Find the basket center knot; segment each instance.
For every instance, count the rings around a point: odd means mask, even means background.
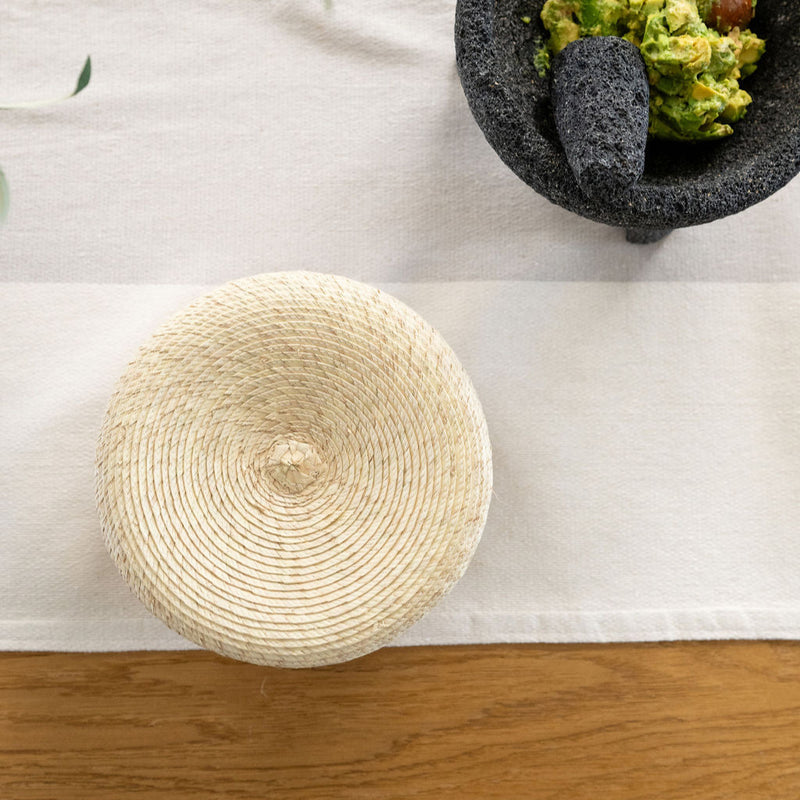
[[[286,493],[296,493],[302,491],[322,474],[325,469],[325,464],[313,445],[292,439],[279,439],[273,444],[268,453],[267,460],[267,471],[272,480]]]

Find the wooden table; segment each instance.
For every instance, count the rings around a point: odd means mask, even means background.
[[[1,800],[167,798],[171,800],[215,798],[339,800],[517,798],[584,800],[792,800],[800,796],[800,643],[728,642],[626,645],[550,645],[389,648],[349,664],[313,670],[284,671],[238,663],[203,652],[96,654],[0,654],[0,796]]]

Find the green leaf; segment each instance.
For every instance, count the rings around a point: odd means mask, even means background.
[[[80,75],[75,89],[71,96],[74,96],[81,92],[89,84],[91,77],[91,57],[88,55]]]
[[[64,97],[60,97],[47,100],[12,103],[4,103],[0,104],[0,109],[34,108],[48,105],[60,102],[75,96],[88,86],[91,76],[91,59],[89,55],[86,60],[80,74],[74,91]]]

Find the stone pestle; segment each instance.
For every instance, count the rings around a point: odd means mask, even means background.
[[[604,36],[580,39],[571,43],[554,58],[552,76],[552,97],[556,127],[569,164],[582,193],[593,202],[613,205],[624,201],[624,196],[640,179],[644,171],[649,111],[649,84],[642,56],[635,45],[619,37]],[[637,243],[650,243],[664,237],[668,231],[649,232],[629,228],[627,240]]]

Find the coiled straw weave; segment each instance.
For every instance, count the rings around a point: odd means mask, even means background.
[[[270,273],[232,282],[201,298],[162,326],[140,351],[119,382],[105,416],[97,451],[97,499],[105,542],[120,571],[141,601],[171,628],[201,646],[240,660],[285,667],[304,667],[347,661],[384,645],[428,611],[464,572],[482,533],[491,494],[491,449],[481,407],[466,373],[440,335],[408,307],[377,289],[340,277],[304,272]]]

